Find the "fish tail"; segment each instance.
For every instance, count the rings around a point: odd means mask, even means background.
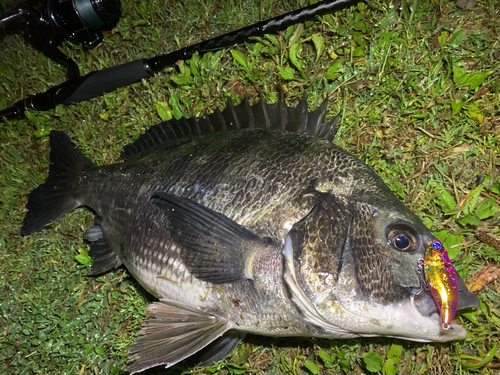
[[[27,205],[28,211],[24,219],[24,223],[21,229],[22,234],[27,234],[41,230],[47,225],[54,222],[74,209],[80,206],[81,203],[75,194],[78,184],[78,177],[82,170],[93,168],[93,163],[83,155],[81,151],[70,139],[68,135],[60,131],[51,131],[50,136],[50,145],[51,149],[50,158],[49,175],[45,183],[41,185],[30,193]]]

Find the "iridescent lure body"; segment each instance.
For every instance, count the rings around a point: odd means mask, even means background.
[[[436,238],[427,245],[424,261],[424,272],[426,281],[430,289],[431,294],[439,309],[443,329],[448,330],[455,314],[458,302],[458,284],[456,272],[444,247],[439,240]]]

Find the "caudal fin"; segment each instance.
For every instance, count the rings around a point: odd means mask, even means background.
[[[28,211],[24,219],[24,224],[21,230],[21,234],[27,234],[41,230],[48,224],[54,222],[77,207],[81,205],[74,194],[77,183],[78,176],[82,170],[92,168],[93,164],[83,154],[64,132],[58,131],[51,131],[50,136],[50,141],[51,151],[50,158],[49,175],[45,183],[41,185],[30,193],[27,205]]]

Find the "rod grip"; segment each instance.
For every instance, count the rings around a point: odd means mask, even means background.
[[[54,108],[60,104],[68,105],[72,103],[76,103],[100,96],[106,93],[139,81],[144,78],[149,78],[152,74],[147,65],[145,59],[139,59],[131,62],[97,71],[92,72],[86,75],[63,83],[48,90],[44,93],[38,94],[17,102],[9,108],[0,111],[0,122],[4,119],[20,119],[24,118],[24,111],[28,109],[39,111],[45,111]]]
[[[151,76],[146,67],[145,59],[139,59],[124,64],[104,69],[99,71],[95,71],[77,79],[67,86],[63,86],[55,93],[55,104],[63,104],[67,105],[72,103],[76,103],[100,96],[105,93],[113,91],[120,87],[126,86]]]

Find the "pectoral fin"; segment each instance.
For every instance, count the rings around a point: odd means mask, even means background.
[[[162,192],[155,192],[152,197],[157,205],[166,211],[170,218],[172,236],[178,245],[183,246],[182,258],[189,271],[200,279],[217,284],[252,279],[252,258],[255,253],[272,245],[272,241],[266,238],[262,238],[225,216],[189,199]]]
[[[224,319],[190,307],[186,305],[172,300],[163,299],[150,305],[146,308],[150,314],[150,318],[144,322],[143,326],[139,333],[142,337],[138,338],[131,346],[130,351],[131,355],[130,359],[136,361],[125,369],[132,374],[160,365],[164,365],[168,368],[198,352],[221,336],[231,328],[229,323]]]

